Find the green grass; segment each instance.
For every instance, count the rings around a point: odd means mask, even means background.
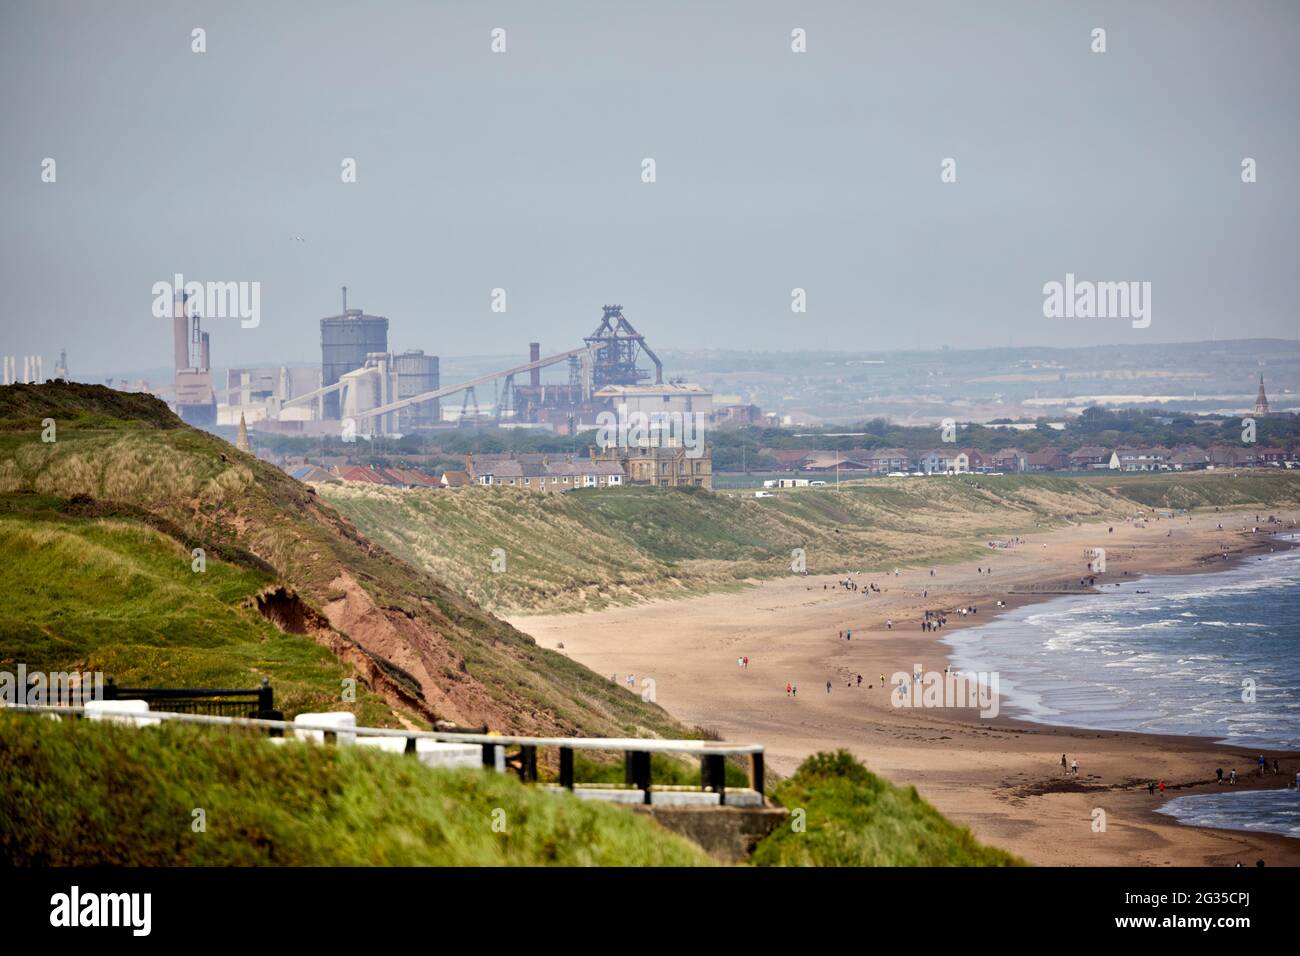
[[[1024,865],[1019,859],[1003,851],[980,844],[968,830],[949,821],[920,796],[914,787],[900,788],[873,774],[843,749],[834,753],[817,753],[804,761],[793,776],[779,783],[774,798],[792,812],[792,821],[762,840],[750,860],[759,866],[1001,866]],[[796,810],[803,810],[804,831],[793,828]]]
[[[273,579],[263,572],[208,557],[204,573],[193,572],[190,552],[175,540],[151,528],[127,521],[57,517],[50,514],[12,515],[0,515],[0,580],[5,581],[5,601],[0,604],[0,669],[11,671],[21,662],[31,671],[99,671],[123,686],[202,687],[256,687],[264,676],[272,683],[277,707],[290,718],[301,711],[352,709],[362,723],[394,724],[396,716],[385,702],[358,683],[355,703],[342,702],[343,680],[356,675],[307,635],[283,633],[244,602]]]
[[[529,788],[510,777],[474,770],[433,770],[410,758],[347,747],[326,747],[294,742],[275,747],[258,736],[177,725],[140,729],[68,720],[57,722],[20,714],[0,715],[0,858],[19,866],[359,866],[545,866],[674,866],[710,864],[704,851],[629,810]],[[204,810],[206,832],[194,832],[194,809]],[[504,821],[504,832],[493,830],[494,815]]]

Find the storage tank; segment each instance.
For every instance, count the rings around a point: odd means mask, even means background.
[[[393,361],[397,379],[396,388],[396,399],[402,399],[438,389],[440,380],[439,357],[426,355],[422,350],[409,350],[403,353],[395,355]],[[436,399],[401,410],[401,421],[403,430],[422,425],[433,425],[439,421],[439,404]]]
[[[387,353],[388,318],[379,316],[367,315],[359,309],[346,309],[343,314],[321,319],[322,375],[322,388],[337,383],[343,375],[364,366],[368,353]],[[339,397],[337,391],[324,396],[324,418],[339,419]]]

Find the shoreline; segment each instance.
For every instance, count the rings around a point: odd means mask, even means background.
[[[771,768],[788,775],[808,753],[843,746],[894,782],[914,785],[947,816],[972,828],[977,836],[1034,862],[1052,865],[1220,865],[1264,859],[1269,863],[1300,864],[1300,841],[1280,835],[1185,826],[1156,811],[1144,786],[1148,779],[1165,780],[1167,796],[1216,791],[1213,767],[1238,767],[1241,790],[1270,786],[1292,778],[1300,762],[1294,752],[1275,752],[1283,762],[1282,777],[1246,775],[1255,760],[1244,748],[1199,737],[1096,730],[1031,721],[1008,711],[986,720],[970,709],[891,708],[877,678],[921,664],[925,670],[943,669],[951,660],[944,636],[1056,596],[1048,590],[1014,593],[1015,588],[1066,586],[1086,574],[1083,547],[1107,546],[1109,571],[1098,583],[1134,580],[1148,574],[1186,574],[1227,570],[1266,550],[1295,546],[1274,536],[1296,514],[1274,511],[1285,523],[1259,535],[1239,530],[1254,523],[1254,510],[1235,509],[1154,521],[1147,525],[1077,525],[1033,534],[1016,549],[992,549],[978,561],[962,561],[894,574],[854,574],[864,591],[827,587],[836,577],[777,579],[743,591],[564,615],[514,616],[510,623],[601,673],[653,675],[658,701],[678,719],[740,739],[763,741]],[[949,616],[947,628],[929,633],[919,628],[922,609],[973,605],[980,609],[974,617]],[[1078,779],[1059,774],[1062,751],[1081,763]],[[805,694],[791,701],[782,691],[788,678],[800,682]],[[1107,832],[1092,831],[1096,809],[1106,812]],[[857,672],[865,677],[861,689],[844,685]],[[736,658],[751,656],[749,669],[737,669]],[[878,595],[864,593],[872,580],[883,589]],[[851,627],[852,642],[836,636]],[[824,692],[828,677],[836,693]]]

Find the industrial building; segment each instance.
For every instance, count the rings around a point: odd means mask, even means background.
[[[174,299],[173,322],[175,384],[175,402],[177,413],[187,423],[201,427],[211,427],[217,425],[217,406],[210,365],[210,336],[201,329],[201,319],[196,310],[190,310],[187,294],[177,289]]]
[[[241,417],[254,429],[304,435],[399,435],[443,426],[443,400],[456,395],[461,415],[455,416],[455,404],[444,411],[459,424],[544,428],[567,436],[599,425],[601,412],[689,416],[699,423],[713,419],[713,394],[699,385],[664,381],[662,361],[617,305],[603,305],[600,321],[579,347],[544,356],[539,342],[529,342],[527,362],[449,385],[442,385],[439,357],[417,348],[395,353],[389,350],[389,319],[348,306],[347,287],[342,288],[342,312],[320,319],[321,359],[320,367],[254,366],[227,369],[224,389],[213,391],[209,358],[209,337],[200,329],[198,317],[186,317],[182,301],[175,320],[177,406],[188,422],[209,425],[235,425]],[[481,407],[474,389],[491,385],[495,393],[491,406]],[[566,373],[561,381],[542,382],[542,370],[561,366]]]
[[[322,389],[334,385],[346,374],[362,367],[370,355],[388,353],[388,318],[364,314],[361,309],[348,309],[346,286],[342,289],[343,312],[339,315],[320,319],[322,363]],[[335,391],[324,394],[324,418],[340,419],[340,396]]]

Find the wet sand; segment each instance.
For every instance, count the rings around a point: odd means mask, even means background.
[[[1043,865],[1165,865],[1300,864],[1300,840],[1265,834],[1188,827],[1153,811],[1165,798],[1217,790],[1214,768],[1237,768],[1241,787],[1279,787],[1300,769],[1300,753],[1279,753],[1281,776],[1254,777],[1256,754],[1207,739],[1073,729],[1020,720],[1006,710],[988,720],[972,709],[895,709],[879,680],[898,671],[943,670],[949,661],[942,638],[953,629],[988,622],[1000,597],[1010,609],[1051,595],[1013,593],[1017,588],[1074,588],[1088,571],[1084,548],[1105,547],[1108,573],[1097,577],[1098,586],[1144,574],[1220,570],[1267,549],[1282,546],[1268,535],[1252,533],[1254,509],[1151,521],[1145,528],[1125,523],[1077,526],[1033,535],[1013,549],[989,549],[980,559],[930,567],[853,575],[858,592],[835,586],[839,576],[790,576],[740,591],[569,615],[511,617],[511,622],[550,649],[563,642],[564,652],[602,674],[654,678],[657,701],[682,722],[714,730],[726,739],[762,742],[772,770],[788,775],[813,751],[844,747],[896,784],[913,785],[946,815],[970,827],[981,839]],[[939,633],[920,630],[922,611],[977,605],[977,616],[947,615],[948,625]],[[1059,767],[1062,752],[1080,764],[1078,777],[1066,776]],[[1165,781],[1166,797],[1148,795],[1147,780]],[[1105,832],[1094,830],[1095,809],[1105,811]],[[786,681],[798,683],[798,697],[786,696]],[[1288,523],[1300,514],[1272,512]],[[742,655],[751,658],[747,670],[736,665]],[[860,672],[862,687],[847,685]],[[838,636],[851,627],[851,642]],[[883,592],[867,593],[871,581]]]

